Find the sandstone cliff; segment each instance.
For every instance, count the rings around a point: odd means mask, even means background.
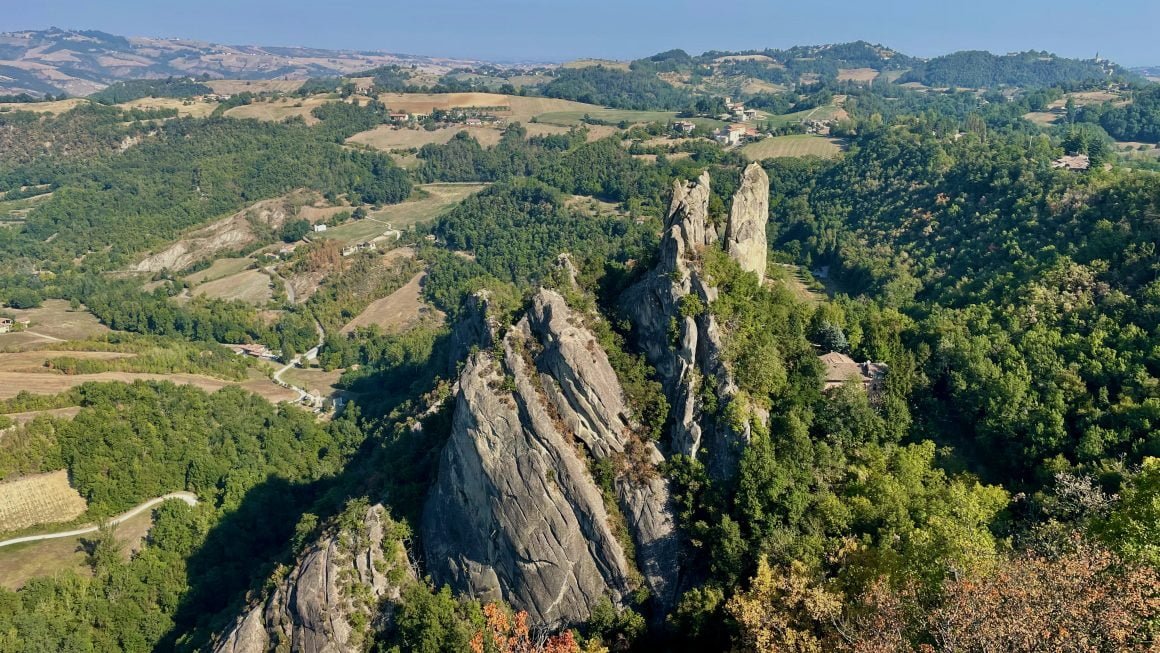
[[[262,653],[273,650],[312,653],[338,653],[364,650],[362,645],[369,634],[365,628],[355,629],[351,620],[382,627],[391,614],[391,604],[399,599],[401,581],[415,580],[401,545],[390,538],[390,520],[382,505],[367,508],[360,526],[327,535],[302,554],[294,568],[276,584],[265,600],[249,609],[221,639],[215,649],[216,653]]]
[[[730,476],[749,437],[749,432],[735,433],[730,425],[704,409],[702,389],[706,383],[716,396],[719,410],[728,404],[738,392],[731,372],[723,362],[722,330],[708,308],[717,297],[717,290],[701,271],[703,249],[716,246],[716,235],[707,215],[711,181],[707,173],[691,184],[675,183],[673,200],[662,237],[659,265],[622,296],[621,309],[634,322],[639,346],[657,370],[675,413],[669,444],[673,452],[697,458],[703,446],[707,447],[710,473],[719,478]],[[726,229],[726,251],[745,269],[764,276],[766,261],[765,229],[768,218],[768,177],[758,164],[752,164],[744,171]],[[676,326],[675,342],[671,329]]]
[[[636,455],[647,469],[661,463],[661,453],[650,443],[637,442],[624,394],[604,352],[558,294],[542,289],[533,299],[529,312],[504,336],[500,357],[493,351],[478,351],[468,362],[460,377],[451,435],[442,456],[437,481],[427,500],[421,528],[429,573],[436,582],[485,600],[502,598],[529,613],[535,623],[559,625],[582,622],[604,596],[620,604],[642,579],[659,602],[671,606],[677,589],[676,542],[667,483],[657,475],[632,478],[625,470],[628,455]],[[589,463],[604,459],[620,467],[612,498],[602,493],[589,470]],[[625,521],[636,549],[636,567],[626,554],[627,541],[618,536],[616,524]]]

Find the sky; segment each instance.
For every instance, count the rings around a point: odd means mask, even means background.
[[[1097,53],[1126,66],[1159,65],[1160,0],[793,0],[667,0],[541,0],[196,0],[0,0],[0,31],[55,27],[99,30],[126,36],[181,37],[235,45],[294,45],[508,61],[562,61],[583,57],[630,59],[678,47],[696,55],[706,50],[737,50],[863,40],[884,44],[911,55],[927,57],[963,49],[983,49],[1000,53],[1018,50],[1046,50],[1065,56],[1089,58]]]

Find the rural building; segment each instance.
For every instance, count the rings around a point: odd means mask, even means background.
[[[390,119],[394,122],[398,123],[403,122],[407,122],[410,118],[410,114],[404,113],[397,113],[393,112],[388,114]]]
[[[1052,167],[1056,169],[1065,169],[1073,171],[1083,171],[1089,169],[1091,164],[1089,156],[1085,154],[1072,155],[1064,156],[1052,162]]]
[[[0,317],[0,334],[10,332],[12,328],[13,324],[12,319],[4,317]]]
[[[829,390],[843,385],[850,380],[860,382],[863,388],[872,394],[879,393],[888,367],[882,363],[865,362],[859,363],[847,355],[836,352],[831,352],[818,357],[824,367],[824,389]]]
[[[323,232],[327,231],[327,225],[323,224],[317,224],[313,225],[313,232]]]
[[[673,130],[678,132],[689,133],[695,130],[696,124],[690,121],[677,121],[673,123]]]
[[[465,124],[468,126],[482,126],[484,123],[480,118],[473,117],[465,119]]]
[[[225,345],[239,355],[246,355],[262,359],[269,359],[274,360],[278,358],[278,352],[274,352],[264,345],[258,344],[241,344],[237,345]]]

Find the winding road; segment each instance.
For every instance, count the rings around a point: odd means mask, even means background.
[[[194,493],[181,491],[164,495],[147,501],[116,517],[104,522],[109,525],[117,525],[138,515],[169,499],[178,499],[191,506],[197,505],[198,499]],[[26,536],[0,541],[0,547],[30,542],[79,536],[99,531],[100,525],[95,525],[73,530],[46,534]]]

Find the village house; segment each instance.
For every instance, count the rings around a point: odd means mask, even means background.
[[[734,124],[723,127],[715,133],[715,139],[721,143],[730,146],[737,145],[743,142],[748,138],[755,137],[757,134],[756,130],[739,124]]]
[[[474,117],[470,117],[465,120],[465,124],[468,126],[483,126],[483,121],[479,118]]]
[[[1073,171],[1081,171],[1088,170],[1091,164],[1089,155],[1084,154],[1071,155],[1064,156],[1052,162],[1052,167],[1056,169],[1065,169]]]
[[[410,118],[410,114],[404,113],[392,112],[387,115],[391,121],[397,123],[403,123],[407,122]]]
[[[824,368],[824,389],[829,390],[839,387],[852,380],[861,384],[864,390],[873,395],[881,391],[887,369],[886,365],[882,363],[865,362],[859,363],[847,355],[836,352],[831,352],[818,357]]]
[[[323,232],[327,231],[327,224],[316,224],[312,226],[314,232]]]
[[[690,133],[695,130],[696,124],[690,121],[677,121],[673,123],[673,130],[682,133]]]
[[[0,334],[7,333],[11,331],[13,324],[13,320],[9,318],[4,317],[0,317]]]

